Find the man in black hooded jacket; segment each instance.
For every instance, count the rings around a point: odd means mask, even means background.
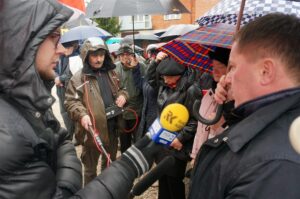
[[[51,110],[54,100],[45,84],[54,79],[56,66],[59,58],[66,51],[59,42],[60,34],[58,27],[71,16],[72,11],[53,0],[32,0],[28,1],[10,0],[0,0],[0,48],[4,50],[0,54],[0,161],[0,198],[17,199],[15,198],[29,199],[72,198],[88,198],[95,199],[100,197],[104,199],[121,198],[128,194],[135,178],[145,172],[151,167],[152,159],[152,153],[155,153],[155,144],[151,144],[147,137],[134,145],[117,161],[111,164],[110,168],[105,171],[88,184],[85,188],[81,190],[81,165],[66,130],[61,128]]]

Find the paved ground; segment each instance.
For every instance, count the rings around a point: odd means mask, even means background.
[[[140,196],[136,197],[133,198],[137,199],[157,199],[158,183],[156,182],[147,190]],[[54,89],[52,90],[52,94],[55,98],[56,96],[56,101],[53,106],[53,110],[54,114],[60,122],[62,126],[65,126],[62,118],[60,114],[59,107],[59,105],[58,100],[56,94],[56,90],[54,86]],[[76,149],[78,157],[80,156],[81,152],[81,146],[77,146]],[[188,186],[188,181],[189,180],[185,179],[186,189]],[[137,179],[136,182],[138,181]]]

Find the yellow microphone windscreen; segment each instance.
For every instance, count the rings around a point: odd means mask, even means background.
[[[188,121],[189,117],[189,113],[187,109],[184,105],[178,103],[174,103],[166,106],[163,110],[160,116],[160,122],[163,128],[169,131],[174,132],[181,130],[186,124]]]

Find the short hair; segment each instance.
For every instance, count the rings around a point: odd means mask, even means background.
[[[300,83],[300,54],[299,50],[300,46],[300,19],[294,15],[290,15],[279,13],[272,13],[259,18],[250,23],[246,25],[236,34],[234,39],[237,43],[238,50],[241,52],[246,51],[249,46],[253,48],[250,50],[256,49],[252,52],[261,53],[263,55],[279,57],[286,66],[286,68],[290,74],[293,74],[293,76],[298,83]]]

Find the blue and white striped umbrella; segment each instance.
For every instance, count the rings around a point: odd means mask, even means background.
[[[242,25],[246,24],[258,17],[271,13],[278,12],[289,14],[294,14],[300,18],[300,2],[283,0],[246,0],[245,6],[241,22],[241,26]],[[201,17],[196,20],[200,26],[205,26],[214,24],[219,23],[237,24],[239,11],[240,9],[240,5],[242,0],[222,0],[215,6]]]

